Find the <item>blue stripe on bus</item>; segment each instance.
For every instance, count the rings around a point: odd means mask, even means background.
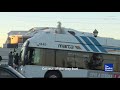
[[[101,45],[95,38],[91,37],[88,38],[96,45]]]
[[[90,51],[84,44],[77,36],[74,36],[80,43],[87,51]]]
[[[107,52],[96,39],[92,37],[89,37],[90,40],[98,47],[101,52]]]
[[[99,52],[96,47],[92,44],[88,38],[84,36],[80,36],[86,43],[94,52]]]

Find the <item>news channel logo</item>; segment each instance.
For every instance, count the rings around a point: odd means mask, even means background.
[[[113,64],[104,64],[104,70],[107,72],[112,72],[113,70]]]

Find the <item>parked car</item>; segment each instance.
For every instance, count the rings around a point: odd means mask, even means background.
[[[25,78],[25,76],[24,76],[17,71],[15,69],[8,65],[0,65],[0,78]]]

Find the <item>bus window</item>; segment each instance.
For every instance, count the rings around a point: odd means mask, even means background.
[[[43,50],[39,49],[35,49],[33,53],[33,57],[32,55],[33,60],[33,64],[40,65],[41,65],[42,61],[42,57],[41,52]]]
[[[43,65],[48,66],[55,66],[55,50],[47,49],[45,51],[45,59],[44,60],[45,64]]]
[[[20,55],[20,59],[24,66],[26,64],[28,60],[27,56],[29,48],[28,49],[29,41],[26,41],[23,45],[23,47],[22,47]]]
[[[27,53],[25,53],[25,56],[24,53],[22,54],[24,55],[25,59],[26,60],[24,60],[26,65],[35,65],[48,66],[55,66],[55,51],[53,50],[47,49],[33,48],[29,48],[31,47],[27,48],[27,51],[22,51]]]
[[[89,63],[88,61],[88,65],[89,69],[98,70],[96,69],[101,70],[102,64],[103,64],[103,60],[104,60],[102,55],[97,53],[93,53],[92,57],[91,58]]]
[[[29,47],[28,52],[26,56],[27,61],[26,65],[27,63],[28,65],[33,63],[33,58],[35,49],[34,48],[30,48]]]
[[[65,62],[67,58],[67,52],[63,50],[57,50],[56,53],[56,66],[59,67],[66,67],[66,62]]]
[[[29,48],[28,51],[27,56],[26,54],[27,59],[27,63],[25,64],[30,65],[42,65],[42,62],[43,58],[42,60],[43,53],[43,49],[31,48]]]
[[[85,61],[85,60],[83,56],[84,54],[87,55],[89,54],[79,52],[71,51],[57,50],[56,53],[56,66],[61,67],[71,67],[69,68],[73,67],[82,68],[86,68]]]
[[[56,66],[63,67],[76,67],[76,59],[75,56],[76,58],[76,53],[71,51],[57,50],[56,53]]]
[[[76,64],[75,59],[75,54],[71,52],[68,52],[67,55],[66,64],[65,62],[66,67],[76,67],[75,62]]]

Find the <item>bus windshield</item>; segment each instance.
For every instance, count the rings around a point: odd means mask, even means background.
[[[41,60],[42,62],[42,52],[41,54],[42,50],[43,49],[31,48],[33,47],[28,47],[26,52],[24,56],[24,64],[27,65],[41,65],[42,64]]]
[[[25,64],[25,56],[26,56],[29,43],[29,41],[27,39],[26,41],[22,47],[20,54],[20,60],[22,64]]]
[[[41,48],[27,47],[23,47],[21,51],[21,56],[23,63],[21,64],[26,65],[32,65],[47,66],[55,66],[55,54],[54,50],[45,49]]]

